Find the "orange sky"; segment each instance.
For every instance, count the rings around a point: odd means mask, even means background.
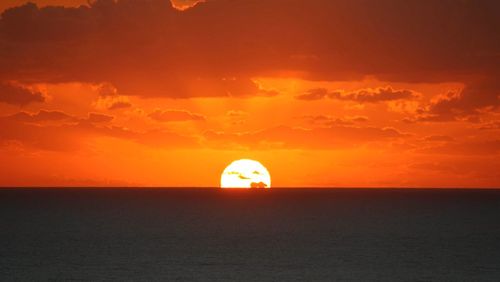
[[[196,1],[176,1],[176,10],[168,0],[118,1],[41,0],[23,6],[23,0],[1,2],[0,39],[0,186],[218,186],[221,172],[233,159],[250,158],[262,162],[271,174],[274,187],[330,186],[353,187],[500,187],[500,38],[497,33],[500,20],[496,13],[500,7],[498,1],[300,0],[237,1],[209,0],[193,6]]]

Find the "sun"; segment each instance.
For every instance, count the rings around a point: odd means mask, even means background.
[[[271,180],[270,175],[268,171],[262,164],[257,161],[248,159],[240,159],[233,162],[226,167],[221,176],[221,188],[271,188]]]

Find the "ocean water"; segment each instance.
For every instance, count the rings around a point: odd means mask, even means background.
[[[322,189],[285,189],[230,191],[214,189],[0,189],[0,281],[310,281],[500,281],[500,190],[466,190]]]

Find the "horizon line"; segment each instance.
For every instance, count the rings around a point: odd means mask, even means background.
[[[500,187],[394,187],[372,186],[354,186],[350,187],[338,186],[282,186],[267,188],[223,188],[215,186],[61,186],[55,185],[57,186],[0,186],[0,190],[15,189],[121,189],[125,190],[130,189],[148,189],[152,190],[157,189],[188,189],[219,190],[229,190],[233,191],[240,190],[244,191],[249,190],[276,190],[309,189],[314,190],[327,189],[350,190],[348,189],[357,190],[355,189],[362,190],[500,190]]]

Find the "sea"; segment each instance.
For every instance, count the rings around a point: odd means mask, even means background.
[[[500,190],[462,189],[308,189],[226,190],[215,188],[54,188],[0,189],[0,281],[500,281]]]

